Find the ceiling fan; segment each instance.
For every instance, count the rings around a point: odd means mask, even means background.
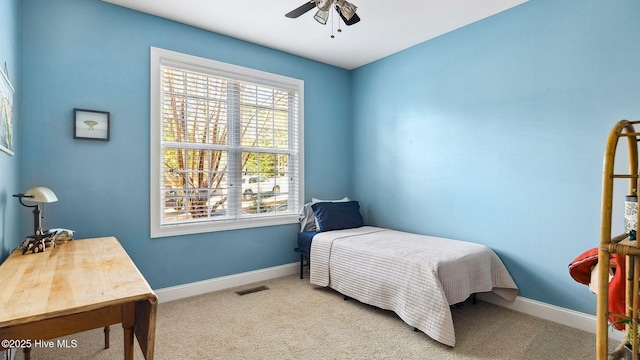
[[[331,7],[333,6],[346,25],[352,25],[360,21],[360,17],[356,14],[357,6],[345,0],[312,0],[284,15],[289,18],[296,18],[317,7],[318,10],[314,16],[315,20],[324,25],[327,21]]]

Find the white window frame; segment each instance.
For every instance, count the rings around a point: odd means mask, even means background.
[[[304,82],[301,80],[185,54],[158,48],[150,47],[150,58],[150,162],[150,238],[172,236],[277,225],[298,223],[298,212],[294,207],[304,204],[304,145],[303,141],[304,127]],[[213,75],[223,74],[228,77],[231,73],[234,79],[297,91],[299,100],[298,107],[298,129],[297,134],[290,134],[296,137],[298,146],[296,171],[297,179],[297,194],[291,194],[289,202],[289,211],[285,214],[278,214],[270,216],[239,217],[235,219],[219,220],[210,220],[172,224],[162,224],[162,184],[163,173],[161,136],[162,132],[161,109],[161,65],[166,65]]]

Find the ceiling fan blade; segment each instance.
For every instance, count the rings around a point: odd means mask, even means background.
[[[293,10],[286,14],[285,15],[286,17],[291,18],[296,18],[300,16],[314,8],[316,6],[315,1],[312,0]]]
[[[354,14],[348,21],[345,17],[341,12],[339,8],[336,5],[336,10],[346,25],[349,26],[354,24],[360,21],[361,20],[358,15],[354,13]]]

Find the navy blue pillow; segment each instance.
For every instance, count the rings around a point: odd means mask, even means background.
[[[322,232],[326,231],[335,230],[355,228],[363,226],[363,219],[359,211],[359,205],[357,201],[348,201],[346,202],[321,202],[313,204],[312,208],[318,224],[318,231]]]

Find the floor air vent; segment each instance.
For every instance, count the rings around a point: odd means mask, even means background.
[[[245,295],[262,291],[267,290],[268,290],[268,287],[264,286],[259,286],[257,287],[235,292],[240,296],[241,296]]]

